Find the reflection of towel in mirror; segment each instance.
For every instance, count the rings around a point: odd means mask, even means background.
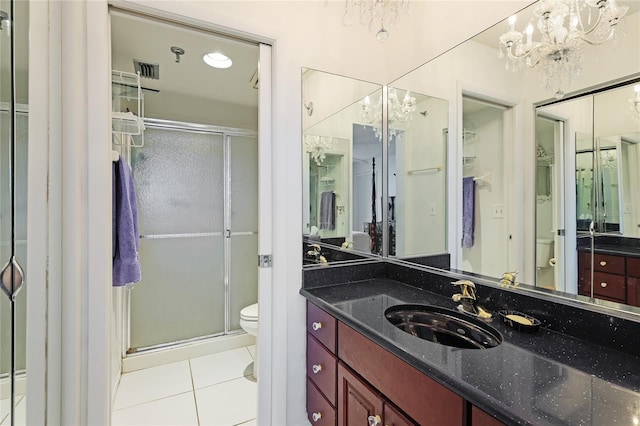
[[[463,215],[463,225],[462,229],[463,233],[462,240],[462,247],[471,248],[474,243],[474,230],[475,208],[475,182],[473,177],[465,177],[463,180],[463,195],[462,199]]]
[[[320,205],[320,229],[335,230],[335,201],[336,197],[334,192],[330,191],[322,192],[321,196]]]

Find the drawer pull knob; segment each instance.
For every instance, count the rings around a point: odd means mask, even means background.
[[[312,370],[314,374],[315,374],[319,373],[322,369],[322,365],[318,364],[314,364],[312,367]]]
[[[322,328],[322,323],[320,322],[313,322],[312,325],[312,329],[315,331],[320,330],[318,329]]]
[[[606,288],[607,287],[607,283],[605,282],[601,282],[601,284],[600,284],[602,288]]]
[[[381,423],[382,420],[380,416],[378,415],[374,415],[376,416],[369,416],[368,419],[369,426],[376,426]]]
[[[604,267],[605,266],[607,265],[607,262],[605,261],[600,261],[600,265]]]
[[[314,422],[318,422],[322,417],[322,414],[319,412],[312,414],[312,418]]]

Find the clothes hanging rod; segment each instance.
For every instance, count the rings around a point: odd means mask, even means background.
[[[430,171],[434,171],[432,170],[438,171],[438,172],[442,170],[442,166],[440,165],[436,166],[427,168],[417,169],[408,171],[408,173],[409,175],[417,173],[425,172]]]

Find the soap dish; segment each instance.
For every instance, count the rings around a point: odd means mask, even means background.
[[[518,311],[510,310],[502,310],[498,312],[502,318],[504,323],[513,328],[519,331],[529,333],[533,333],[537,332],[541,324],[539,320],[531,316]]]

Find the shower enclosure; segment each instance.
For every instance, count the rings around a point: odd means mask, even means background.
[[[10,425],[25,424],[26,408],[26,314],[27,288],[24,272],[27,266],[27,198],[28,96],[27,92],[28,70],[28,2],[0,1],[0,124],[0,289],[0,425]]]
[[[240,309],[257,301],[258,265],[258,155],[257,134],[251,131],[161,120],[145,119],[144,147],[131,149],[131,162],[137,197],[141,239],[139,252],[142,266],[142,280],[134,286],[128,295],[128,319],[125,312],[125,347],[130,354],[218,336],[240,333]]]

